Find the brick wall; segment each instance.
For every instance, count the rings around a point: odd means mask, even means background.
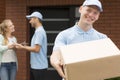
[[[16,36],[19,43],[27,40],[27,33],[28,35],[27,27],[26,22],[27,24],[26,20],[25,15],[26,17],[26,0],[6,0],[6,17],[7,19],[11,19],[13,22],[15,26],[16,31],[15,31],[14,35]],[[28,67],[29,65],[27,61],[30,61],[28,60],[27,60],[29,56],[28,55],[26,51],[22,50],[18,50],[17,52],[18,62],[18,66],[19,70],[18,68],[17,80],[28,80]]]
[[[82,0],[6,0],[6,7],[4,7],[4,0],[3,0],[1,1],[0,2],[0,21],[6,17],[7,18],[11,18],[14,23],[16,30],[16,32],[14,33],[18,40],[18,42],[27,41],[27,40],[29,36],[29,28],[27,26],[27,22],[25,16],[27,14],[27,10],[26,9],[30,6],[42,6],[63,5],[78,5],[82,3],[84,1]],[[120,0],[101,0],[103,4],[104,11],[105,12],[101,13],[99,21],[94,25],[97,30],[106,34],[114,41],[116,45],[120,48],[120,16]],[[18,50],[17,53],[19,65],[19,68],[17,76],[17,80],[29,80],[29,57],[28,59],[29,55],[30,54],[26,54],[29,53],[23,50]]]
[[[103,0],[102,3],[103,3],[103,7],[104,11],[101,15],[99,20],[95,25],[95,29],[96,27],[98,31],[99,29],[99,31],[104,33],[108,35],[108,38],[109,36],[120,49],[120,13],[119,15],[120,11],[120,7],[119,4],[120,6],[120,1],[118,0],[114,0],[116,1],[112,0],[107,1],[109,0]]]
[[[0,2],[0,23],[5,17],[5,1],[3,0],[1,1]]]
[[[28,0],[27,2],[29,6],[39,6],[39,5],[43,6],[47,5],[48,6],[52,6],[55,5],[53,6],[58,5],[56,6],[61,5],[72,5],[70,4],[75,5],[83,4],[81,3],[85,0]]]

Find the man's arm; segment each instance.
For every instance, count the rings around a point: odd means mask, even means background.
[[[40,50],[40,48],[41,46],[37,44],[34,46],[33,47],[29,46],[24,46],[20,44],[16,44],[16,48],[20,49],[24,49],[31,52],[36,52],[37,54]]]
[[[53,52],[50,58],[51,65],[55,68],[61,77],[65,78],[65,76],[62,68],[63,66],[60,59],[62,59],[60,57],[60,53],[57,49],[57,51],[53,51]]]

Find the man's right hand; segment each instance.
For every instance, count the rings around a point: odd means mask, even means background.
[[[17,49],[23,49],[25,46],[21,44],[16,43],[15,46]]]
[[[61,59],[60,56],[60,52],[58,51],[54,51],[51,56],[50,59],[51,64],[57,71],[61,77],[65,78],[65,75],[63,71],[63,67],[62,69],[63,66],[60,59]]]
[[[54,63],[54,67],[57,71],[61,77],[65,78],[65,75],[63,71],[63,66],[60,62],[58,63]]]

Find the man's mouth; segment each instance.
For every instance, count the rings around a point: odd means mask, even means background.
[[[94,19],[89,17],[86,17],[87,21],[94,21]]]

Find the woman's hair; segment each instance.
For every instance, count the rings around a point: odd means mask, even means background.
[[[3,21],[0,25],[0,34],[2,34],[4,38],[4,43],[5,45],[8,44],[8,40],[6,34],[7,33],[6,30],[9,25],[8,23],[12,20],[9,19],[7,19],[3,20]]]

